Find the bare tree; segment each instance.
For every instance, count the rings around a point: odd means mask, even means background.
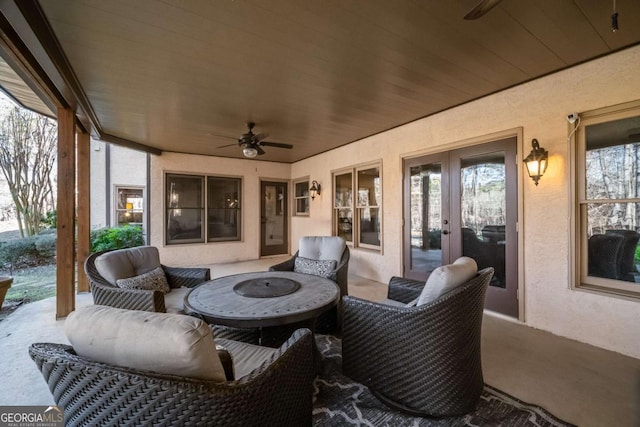
[[[52,186],[51,179],[56,163],[56,130],[57,124],[53,120],[33,112],[17,107],[12,107],[0,124],[0,167],[8,184],[13,201],[15,205],[20,232],[22,236],[38,234],[42,226],[41,220],[46,211],[55,209],[51,204]]]

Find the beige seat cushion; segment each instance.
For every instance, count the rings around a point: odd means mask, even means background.
[[[95,265],[100,275],[110,283],[115,286],[118,279],[125,279],[140,275],[151,271],[161,266],[157,247],[149,246],[138,247],[116,250],[102,254],[95,259]]]
[[[300,239],[298,256],[314,260],[333,260],[339,264],[346,246],[346,242],[343,238],[336,236],[307,236]]]
[[[429,303],[473,278],[477,273],[477,264],[471,257],[460,257],[452,264],[441,266],[435,269],[429,276],[421,294],[418,299],[417,306]]]
[[[65,333],[77,354],[92,360],[117,366],[199,379],[221,382],[225,381],[225,373],[218,356],[210,327],[200,319],[184,315],[119,309],[111,307],[94,305],[81,308],[71,313],[65,321]]]
[[[232,340],[222,339],[218,339],[217,342],[228,350],[232,356],[234,372],[234,378],[237,380],[247,375],[267,361],[277,352],[277,349],[268,347],[259,346]]]
[[[192,288],[182,287],[180,288],[172,288],[170,292],[165,295],[165,305],[167,313],[184,314],[184,301],[185,297],[189,294]]]

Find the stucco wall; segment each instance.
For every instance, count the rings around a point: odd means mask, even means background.
[[[185,266],[232,262],[243,260],[257,259],[260,254],[260,198],[260,180],[289,180],[291,176],[291,165],[253,160],[232,159],[172,153],[164,153],[159,156],[151,156],[151,188],[150,209],[151,215],[150,244],[159,248],[161,260],[168,265]],[[242,200],[242,241],[176,245],[168,246],[164,245],[164,223],[163,186],[164,172],[171,172],[243,177]]]
[[[550,153],[549,168],[538,187],[521,171],[521,237],[523,244],[523,264],[526,323],[533,327],[640,358],[640,303],[611,297],[569,290],[570,246],[569,156],[567,113],[586,111],[630,101],[640,98],[640,47],[635,47],[464,105],[294,164],[292,168],[292,178],[307,175],[319,181],[326,190],[312,203],[309,218],[293,217],[292,222],[292,240],[294,248],[299,237],[309,233],[331,234],[331,170],[377,159],[383,159],[383,222],[384,255],[364,250],[353,250],[350,270],[362,276],[385,282],[393,275],[401,274],[402,214],[402,157],[419,152],[431,152],[447,150],[465,140],[510,129],[523,128],[523,137],[519,144],[520,159],[529,152],[531,140],[536,137]]]
[[[121,186],[134,188],[147,186],[147,153],[111,144],[108,150],[106,142],[91,139],[91,158],[91,228],[101,228],[108,225],[115,226],[116,219],[115,215],[116,187]],[[106,161],[107,151],[109,151],[110,165],[110,187],[105,189],[107,181]],[[110,208],[107,213],[107,197],[109,198]],[[147,195],[145,189],[144,196]]]
[[[168,153],[152,157],[151,195],[152,231],[151,244],[160,247],[163,262],[175,265],[194,265],[254,259],[259,256],[259,213],[258,198],[260,177],[291,179],[307,176],[323,185],[323,193],[310,203],[310,216],[290,218],[291,253],[297,250],[297,242],[302,235],[331,235],[332,196],[330,171],[375,160],[382,159],[383,195],[383,254],[360,249],[353,250],[350,271],[361,276],[385,282],[393,275],[401,274],[402,233],[402,158],[422,153],[442,151],[463,146],[470,140],[507,130],[522,129],[518,150],[520,159],[530,151],[533,137],[551,154],[549,168],[538,187],[520,170],[520,205],[521,275],[524,288],[524,315],[527,324],[563,336],[640,358],[640,303],[612,297],[571,290],[569,281],[570,245],[569,155],[567,113],[586,111],[630,101],[640,98],[640,47],[635,47],[505,91],[290,165]],[[162,173],[166,171],[244,176],[243,209],[243,242],[188,245],[165,247],[163,241]]]
[[[91,207],[90,211],[91,223],[92,228],[104,228],[108,224],[106,209],[106,195],[105,191],[106,181],[106,174],[105,170],[106,160],[106,143],[92,139],[91,138],[90,165],[90,187]]]

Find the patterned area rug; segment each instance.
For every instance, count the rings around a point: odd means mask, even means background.
[[[474,412],[463,417],[432,419],[408,416],[391,410],[374,397],[364,385],[354,382],[342,375],[341,341],[335,337],[324,335],[316,335],[316,342],[322,354],[322,372],[314,384],[314,398],[313,420],[315,426],[368,426],[372,427],[385,426],[394,427],[411,426],[515,426],[568,427],[572,425],[555,417],[540,407],[523,402],[486,384],[479,404]]]

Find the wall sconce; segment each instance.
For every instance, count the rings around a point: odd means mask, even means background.
[[[314,181],[313,179],[311,189],[310,187],[309,191],[311,195],[311,199],[314,200],[316,195],[320,195],[321,193],[321,186],[315,179]]]
[[[542,177],[546,170],[548,165],[548,151],[540,147],[537,139],[532,139],[532,149],[528,156],[524,160],[529,176],[534,180],[536,187],[540,178]]]

